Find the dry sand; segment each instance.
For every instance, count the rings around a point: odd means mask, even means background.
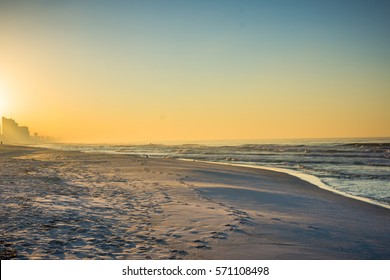
[[[0,149],[0,191],[1,195],[0,228],[0,259],[244,259],[390,259],[390,210],[329,192],[287,174],[259,169],[166,159],[156,159],[125,155],[92,154],[2,145]]]

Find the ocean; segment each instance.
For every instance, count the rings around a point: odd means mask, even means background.
[[[169,144],[121,145],[49,144],[44,147],[75,151],[138,155],[152,157],[166,157],[180,159],[196,160],[261,167],[268,168],[289,173],[302,179],[313,178],[318,180],[308,180],[316,185],[322,185],[341,193],[359,198],[367,199],[387,207],[390,207],[390,138],[369,139],[336,139],[253,141],[219,142],[187,144]]]

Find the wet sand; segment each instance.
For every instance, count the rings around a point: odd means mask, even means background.
[[[2,145],[0,149],[0,259],[390,259],[390,210],[329,192],[287,174],[259,169],[166,159],[157,159],[126,155],[92,154]]]

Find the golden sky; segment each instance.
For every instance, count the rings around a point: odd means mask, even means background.
[[[379,137],[390,137],[390,31],[389,4],[365,6],[365,1],[355,1],[353,6],[348,6],[341,1],[327,1],[315,4],[311,1],[299,1],[293,5],[287,1],[282,5],[259,1],[161,1],[115,1],[116,5],[106,1],[38,1],[5,1],[0,3],[0,115],[13,118],[21,124],[29,126],[31,131],[72,142],[138,142],[292,138]]]

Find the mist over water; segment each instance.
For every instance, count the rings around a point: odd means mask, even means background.
[[[262,166],[288,169],[318,177],[321,181],[330,187],[345,193],[374,200],[385,205],[390,205],[390,138],[381,138],[375,139],[368,139],[302,140],[255,141],[251,143],[239,142],[225,142],[202,144],[182,144],[166,145],[158,144],[136,145],[81,145],[53,144],[48,147],[87,152],[98,152],[127,154],[154,157],[166,157],[180,159],[189,159],[206,161],[232,163],[253,166]]]

